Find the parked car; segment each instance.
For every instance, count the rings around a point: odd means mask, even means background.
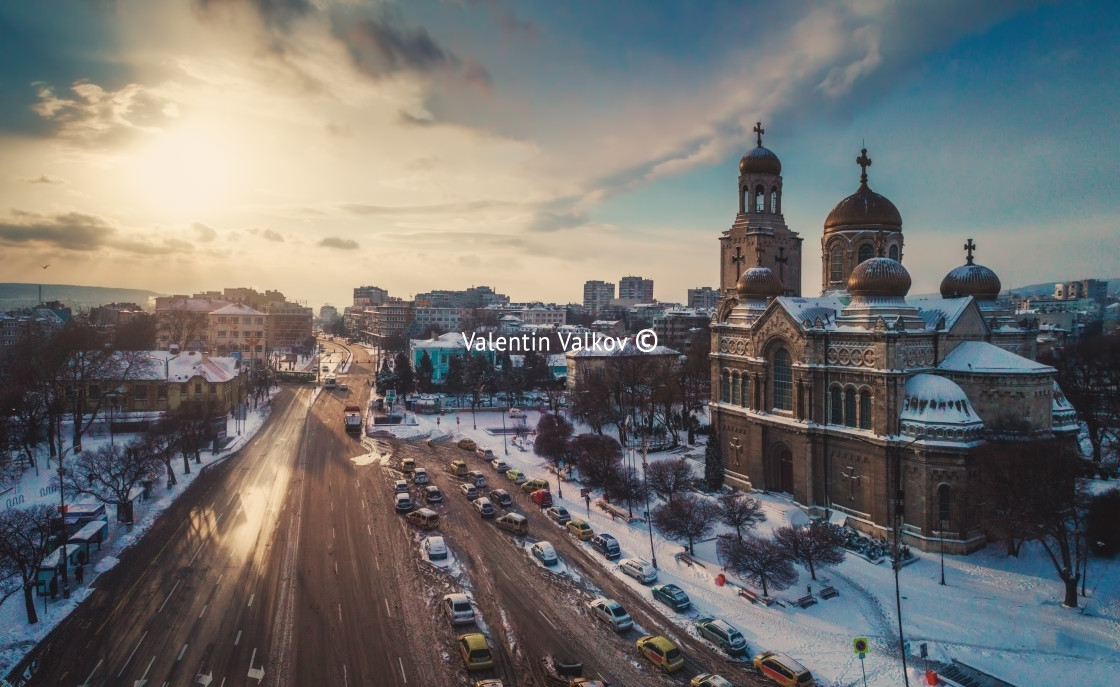
[[[510,494],[505,489],[491,489],[488,494],[488,496],[492,502],[503,508],[511,506],[513,502]]]
[[[528,520],[522,515],[512,512],[507,513],[496,519],[496,524],[502,529],[518,534],[526,534],[528,531]]]
[[[468,671],[483,670],[493,667],[493,658],[485,636],[480,633],[471,633],[458,636],[460,652]]]
[[[499,474],[503,474],[507,472],[510,468],[509,464],[504,460],[496,458],[490,461],[492,466]]]
[[[460,491],[467,499],[473,501],[479,497],[478,489],[474,484],[465,483],[460,485]]]
[[[734,687],[730,681],[716,674],[702,673],[690,679],[689,687]]]
[[[545,512],[546,516],[552,520],[562,525],[564,525],[572,519],[565,507],[561,506],[554,506],[549,508]]]
[[[713,642],[729,655],[738,655],[746,653],[748,649],[746,639],[739,630],[722,619],[714,618],[704,618],[694,622],[701,636]]]
[[[657,585],[651,588],[654,599],[671,607],[678,612],[685,611],[691,607],[691,603],[689,598],[685,592],[675,584],[671,584]]]
[[[574,519],[569,521],[566,525],[568,532],[582,541],[589,541],[594,535],[593,530],[585,520],[579,519]]]
[[[633,626],[633,620],[620,603],[612,599],[601,597],[597,597],[588,604],[593,616],[610,627],[616,632],[625,630]]]
[[[467,481],[474,484],[478,487],[482,488],[487,486],[487,481],[485,475],[479,471],[473,470],[468,472],[467,477]]]
[[[394,481],[394,493],[408,493],[410,489],[407,481],[403,479],[399,479]]]
[[[461,449],[471,451],[475,451],[477,447],[476,443],[471,439],[467,438],[463,438],[457,442],[457,446]]]
[[[673,642],[663,636],[647,636],[638,639],[636,643],[637,647],[642,654],[666,673],[674,672],[684,666],[684,659],[682,653]]]
[[[510,469],[505,474],[508,480],[517,484],[523,485],[527,480],[527,478],[521,470],[517,469]]]
[[[477,447],[475,451],[476,452],[476,456],[485,460],[490,460],[494,458],[494,454],[492,449],[488,448],[481,447]]]
[[[784,654],[773,652],[765,652],[754,657],[753,662],[756,672],[773,680],[783,687],[812,687],[816,684],[811,672],[798,662]]]
[[[544,490],[549,490],[549,483],[543,479],[533,478],[521,483],[521,488],[523,492],[531,492],[543,489]]]
[[[451,593],[443,596],[441,603],[441,607],[452,625],[467,624],[474,622],[475,616],[474,610],[470,601],[470,597],[462,593]]]
[[[482,518],[494,517],[496,513],[496,510],[490,500],[485,497],[476,498],[472,503],[473,506]]]
[[[543,564],[548,566],[555,565],[558,561],[555,550],[549,541],[540,541],[533,544],[530,549],[532,555],[542,562]]]
[[[426,485],[430,483],[430,476],[425,468],[416,468],[413,473],[413,483],[417,485]]]
[[[412,510],[413,506],[411,496],[406,493],[399,493],[395,495],[395,507],[398,512],[407,512]]]
[[[619,567],[622,572],[633,577],[642,583],[649,583],[657,580],[657,569],[652,566],[649,562],[639,558],[627,558],[619,561]]]
[[[445,560],[448,556],[448,550],[442,536],[432,536],[425,539],[423,544],[423,548],[428,558],[433,561],[440,560]]]
[[[553,502],[551,494],[548,490],[540,489],[533,492],[530,496],[532,501],[542,508],[550,506],[554,503]]]
[[[620,557],[621,551],[619,544],[616,538],[607,533],[598,533],[591,540],[591,546],[597,551],[604,555],[609,561]]]
[[[430,509],[424,508],[406,513],[406,517],[410,523],[414,524],[424,529],[436,529],[439,525],[439,515]]]
[[[425,499],[427,503],[437,503],[443,501],[443,496],[441,490],[436,486],[432,485],[426,487],[424,491]]]

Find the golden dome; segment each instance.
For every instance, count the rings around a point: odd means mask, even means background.
[[[986,266],[974,264],[972,252],[976,247],[970,237],[965,245],[967,253],[966,264],[956,268],[946,275],[941,284],[940,289],[942,297],[951,298],[970,296],[978,300],[990,301],[997,299],[1002,287],[1001,282],[996,274]]]
[[[887,198],[871,190],[868,185],[866,168],[872,164],[866,149],[862,149],[861,156],[856,160],[863,170],[860,181],[860,185],[856,192],[839,202],[829,213],[824,224],[825,233],[847,229],[881,229],[901,231],[902,219],[897,207]]]
[[[860,263],[851,273],[847,282],[847,288],[852,297],[905,297],[912,284],[911,278],[904,266],[898,261],[883,257],[875,257]]]
[[[737,283],[737,291],[741,299],[752,300],[759,300],[780,296],[784,290],[783,284],[770,268],[762,266],[756,266],[745,271],[740,277]]]
[[[781,162],[775,153],[764,147],[759,146],[746,153],[741,159],[739,165],[740,171],[742,175],[754,173],[781,174]]]

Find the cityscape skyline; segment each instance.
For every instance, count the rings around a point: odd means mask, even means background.
[[[10,106],[0,115],[0,235],[7,281],[76,283],[181,293],[238,285],[278,289],[313,306],[346,304],[356,283],[377,283],[402,298],[434,287],[456,289],[485,283],[520,300],[577,302],[583,281],[637,274],[654,281],[663,301],[684,302],[687,289],[717,283],[718,237],[734,220],[736,162],[755,142],[751,129],[760,119],[767,131],[762,142],[783,160],[786,223],[805,240],[806,272],[813,274],[824,217],[858,185],[857,153],[865,142],[873,159],[869,184],[898,205],[907,241],[903,257],[918,293],[935,293],[942,276],[965,261],[960,245],[973,237],[978,261],[997,272],[1006,287],[1118,274],[1120,240],[1112,229],[1120,192],[1102,181],[1117,171],[1114,121],[1117,22],[1103,3],[1031,3],[943,3],[932,8],[863,1],[830,6],[713,4],[703,9],[625,4],[574,13],[565,8],[424,3],[373,8],[340,3],[119,3],[75,4],[58,20],[42,5],[9,5],[0,10],[0,88]],[[810,275],[801,288],[817,292]]]

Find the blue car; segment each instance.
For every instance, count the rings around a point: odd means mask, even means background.
[[[651,588],[654,599],[671,607],[676,611],[681,612],[687,610],[692,606],[689,598],[685,592],[675,584],[666,584],[664,585],[658,585]]]

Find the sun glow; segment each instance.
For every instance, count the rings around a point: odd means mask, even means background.
[[[199,126],[190,126],[157,134],[160,138],[135,158],[136,187],[143,193],[149,203],[166,210],[199,212],[212,208],[226,196],[233,176],[231,168],[234,158],[227,140],[215,129]]]

